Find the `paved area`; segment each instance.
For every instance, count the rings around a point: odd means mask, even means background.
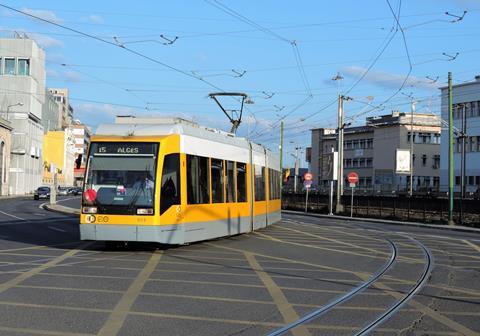
[[[478,335],[480,331],[480,234],[388,225],[285,214],[282,223],[254,233],[183,246],[161,246],[154,244],[132,244],[116,249],[107,249],[102,242],[78,242],[78,218],[39,209],[40,202],[27,199],[0,200],[0,335],[266,335],[332,302],[362,285],[381,270],[386,269],[380,278],[348,299],[303,325],[291,329],[285,335],[353,335],[376,319],[411,292],[426,271],[427,257],[421,246],[425,245],[433,258],[433,267],[423,287],[391,316],[375,328],[372,335]],[[79,198],[62,198],[59,203],[66,206],[78,206]],[[392,245],[396,250],[396,257],[390,268],[386,267],[392,256]]]

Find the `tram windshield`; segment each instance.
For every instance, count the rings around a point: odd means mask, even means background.
[[[156,170],[158,147],[159,143],[135,143],[131,142],[121,143],[99,143],[91,143],[88,161],[88,168],[85,185],[84,202],[90,203],[113,213],[135,213],[136,208],[140,207],[153,208],[154,204]]]

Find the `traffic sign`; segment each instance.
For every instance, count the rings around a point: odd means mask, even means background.
[[[314,181],[308,180],[304,180],[304,181],[303,183],[305,188],[310,188],[313,182]]]
[[[313,179],[313,175],[310,173],[308,172],[304,174],[304,180],[307,181],[312,181]]]
[[[357,173],[355,172],[351,172],[347,175],[348,181],[349,183],[353,183],[354,184],[358,183],[359,179],[359,177]]]

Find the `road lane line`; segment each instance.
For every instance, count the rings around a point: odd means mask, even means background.
[[[93,244],[93,242],[87,242],[82,244],[76,249],[71,250],[53,259],[42,265],[25,272],[14,278],[0,285],[0,294],[13,287],[19,284],[25,280],[41,272],[50,267],[54,266],[68,258],[73,256],[81,251],[85,248]]]
[[[131,307],[143,288],[152,273],[156,268],[163,253],[161,252],[154,251],[150,259],[140,273],[129,287],[111,313],[104,325],[97,334],[99,336],[113,336],[118,334],[129,312]]]
[[[60,232],[64,233],[68,231],[62,229],[51,226],[48,226],[49,229]]]
[[[26,221],[27,221],[26,219],[10,214],[3,211],[0,211],[0,213],[4,214],[5,215],[19,220]]]
[[[246,258],[251,267],[255,272],[263,283],[266,288],[270,294],[274,302],[284,319],[285,323],[289,324],[299,319],[299,316],[288,301],[280,288],[267,273],[258,262],[253,254],[249,252],[243,252]],[[311,335],[307,328],[300,326],[296,328],[291,330],[292,334],[296,336]]]
[[[465,243],[477,251],[480,252],[480,247],[475,244],[474,244],[467,240],[461,240]]]

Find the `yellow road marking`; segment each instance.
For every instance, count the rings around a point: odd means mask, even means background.
[[[467,240],[461,240],[465,243],[474,249],[478,252],[480,252],[480,247],[473,243]]]
[[[60,256],[56,257],[48,262],[37,267],[29,270],[6,282],[0,285],[0,294],[11,288],[19,284],[25,280],[41,272],[50,267],[54,266],[68,258],[73,256],[78,253],[83,249],[93,244],[93,242],[88,242],[81,245],[76,249],[71,250],[65,253]]]
[[[143,287],[148,280],[152,272],[154,271],[158,264],[162,255],[161,253],[155,251],[143,269],[123,295],[122,297],[97,335],[100,336],[112,336],[117,334],[121,328],[128,313],[135,300],[140,293]]]
[[[309,266],[326,270],[333,271],[341,273],[355,274],[360,274],[368,276],[371,276],[371,274],[362,272],[357,272],[346,269],[344,269],[312,263],[286,258],[279,257],[263,254],[253,252],[230,247],[222,246],[217,246],[211,243],[203,243],[206,245],[213,246],[224,249],[236,251],[244,253],[244,252],[248,252],[252,253],[256,256],[268,258],[276,260],[279,260],[299,265]],[[318,270],[305,269],[285,268],[271,267],[269,269],[297,270],[318,271]]]
[[[287,325],[299,319],[299,317],[285,296],[282,291],[268,274],[263,270],[261,266],[257,261],[252,253],[244,252],[245,256],[252,269],[253,269],[261,280],[268,291],[279,311],[283,317]],[[310,335],[309,330],[302,326],[297,327],[292,330],[293,335],[297,336]]]

